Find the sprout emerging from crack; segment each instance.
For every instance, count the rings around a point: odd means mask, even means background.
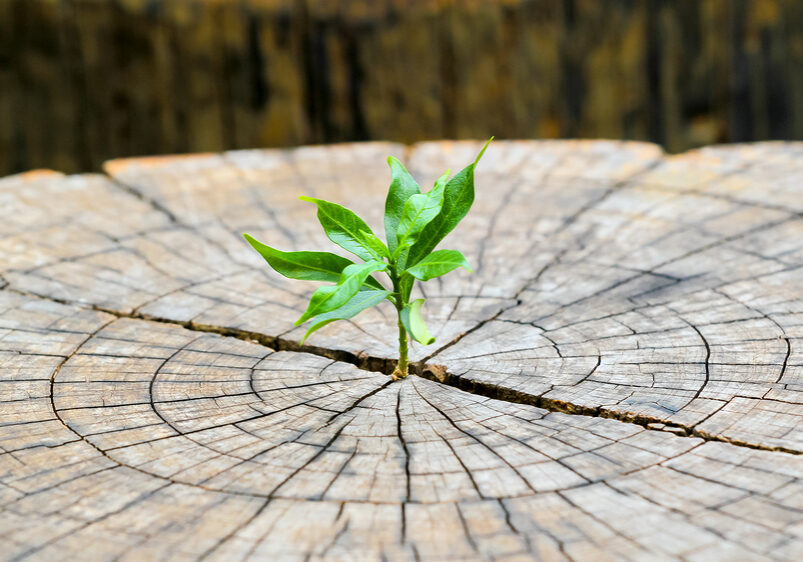
[[[261,243],[248,234],[243,236],[275,271],[289,278],[336,283],[316,289],[311,297],[308,307],[295,324],[311,323],[301,343],[317,330],[334,321],[348,319],[388,299],[397,310],[399,360],[392,377],[397,380],[408,376],[408,336],[423,345],[431,345],[435,340],[428,330],[421,314],[424,299],[409,300],[416,280],[423,282],[446,274],[461,266],[470,270],[466,259],[460,251],[434,248],[467,214],[474,200],[474,170],[493,137],[487,142],[473,162],[451,178],[449,171],[437,179],[432,189],[425,193],[399,160],[391,156],[388,160],[392,177],[386,201],[384,220],[386,243],[375,235],[365,221],[352,211],[332,202],[304,196],[299,198],[317,205],[317,216],[328,238],[363,261],[359,264],[330,252],[284,252]],[[374,275],[384,273],[392,289],[386,288]]]

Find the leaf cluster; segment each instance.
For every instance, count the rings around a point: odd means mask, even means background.
[[[467,214],[474,200],[474,170],[488,145],[489,140],[474,161],[453,177],[447,172],[436,181],[431,190],[424,192],[399,160],[391,156],[388,160],[392,177],[386,201],[384,220],[386,243],[374,234],[365,221],[352,211],[332,202],[304,196],[300,199],[317,205],[317,216],[327,237],[334,243],[362,260],[360,264],[330,252],[284,252],[264,244],[247,234],[243,236],[275,271],[288,278],[335,283],[317,288],[311,297],[308,307],[295,324],[311,322],[302,343],[315,331],[332,322],[351,318],[387,299],[396,307],[401,322],[410,336],[421,344],[428,345],[436,341],[425,325],[421,312],[424,298],[409,302],[415,280],[426,281],[444,275],[461,266],[470,270],[466,258],[456,250],[434,250],[440,242]],[[381,273],[386,275],[393,289],[389,289],[374,276]]]

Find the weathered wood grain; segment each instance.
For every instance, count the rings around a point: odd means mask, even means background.
[[[712,148],[667,158],[654,145],[610,142],[521,142],[496,142],[478,169],[476,208],[443,245],[464,251],[477,271],[429,284],[425,313],[438,344],[415,350],[417,376],[395,384],[386,376],[394,355],[390,310],[368,311],[348,323],[331,324],[299,347],[300,329],[291,329],[313,287],[272,274],[239,236],[245,230],[283,249],[329,248],[302,193],[338,201],[365,215],[378,232],[388,175],[383,158],[395,153],[425,182],[472,159],[480,143],[364,144],[116,161],[107,165],[108,176],[69,176],[43,171],[0,180],[0,535],[3,559],[255,559],[447,559],[484,560],[719,559],[794,560],[803,556],[802,312],[803,308],[803,145],[776,143]]]
[[[6,559],[204,558],[213,560],[294,558],[360,559],[514,559],[687,558],[692,560],[738,552],[749,558],[791,558],[800,553],[799,507],[803,457],[681,437],[615,420],[559,413],[473,395],[416,377],[394,384],[388,377],[314,355],[274,351],[257,344],[137,319],[116,319],[108,315],[2,291],[2,353],[26,367],[3,370],[3,409],[21,407],[14,419],[4,416],[2,428],[0,519]],[[69,334],[54,342],[57,327],[69,328]]]
[[[516,142],[500,144],[500,149],[483,161],[475,211],[449,240],[449,244],[474,256],[476,275],[455,274],[445,289],[436,281],[428,289],[430,321],[445,342],[474,326],[479,321],[510,305],[521,285],[561,251],[563,242],[546,245],[539,242],[562,231],[565,222],[618,183],[656,163],[661,153],[652,145],[609,142]],[[111,176],[178,217],[187,217],[191,224],[217,224],[236,233],[251,230],[259,239],[273,240],[278,247],[298,249],[325,248],[329,244],[314,217],[314,207],[295,200],[299,194],[310,193],[347,204],[367,219],[376,232],[382,232],[381,214],[389,176],[383,155],[402,148],[373,143],[329,149],[318,147],[289,151],[254,151],[185,160],[119,161],[106,165]],[[249,317],[255,303],[246,301],[222,287],[215,295],[225,300],[227,307],[215,307],[177,292],[141,308],[144,314],[173,317],[177,301],[183,302],[188,320],[260,332],[263,315]],[[384,356],[394,353],[396,335],[384,316],[370,312],[359,318],[363,331],[343,339],[342,329],[324,329],[316,340],[321,346]],[[410,162],[415,173],[430,183],[447,168],[461,166],[472,160],[480,146],[475,142],[449,145],[419,145]],[[282,336],[299,341],[305,329],[297,328]],[[524,237],[520,248],[509,243],[511,235]],[[497,226],[504,207],[515,209]],[[300,315],[306,305],[301,301],[292,314]],[[195,196],[198,185],[207,185],[203,195]],[[431,162],[431,147],[442,157]],[[192,185],[193,196],[187,197],[184,185]],[[248,255],[249,263],[257,264],[260,258]],[[427,351],[418,349],[414,353],[422,359]],[[310,291],[303,284],[296,284],[300,290]],[[439,150],[447,151],[447,164]]]
[[[687,429],[757,445],[803,450],[800,330],[803,308],[803,257],[799,241],[803,239],[800,145],[785,152],[762,145],[727,149],[710,149],[666,161],[612,194],[590,211],[578,216],[570,228],[580,242],[538,273],[518,294],[520,302],[431,359],[459,376],[562,402],[677,423]]]

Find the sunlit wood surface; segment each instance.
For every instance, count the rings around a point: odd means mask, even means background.
[[[655,145],[604,141],[494,142],[478,168],[476,207],[442,245],[463,251],[475,268],[427,284],[424,313],[437,344],[413,349],[415,376],[391,383],[395,328],[390,305],[326,327],[299,346],[304,329],[293,327],[315,285],[285,279],[271,272],[239,235],[245,231],[281,249],[330,249],[310,204],[296,200],[302,193],[335,201],[357,210],[380,232],[389,154],[398,155],[427,186],[448,167],[455,171],[472,160],[481,143],[359,144],[113,161],[102,175],[69,176],[41,170],[0,181],[0,560],[801,560],[803,551],[803,143],[775,143],[712,147],[668,158]]]

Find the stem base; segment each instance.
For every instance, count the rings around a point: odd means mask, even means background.
[[[395,381],[403,379],[407,377],[409,369],[408,350],[408,341],[407,332],[402,320],[402,312],[405,305],[405,301],[399,280],[393,272],[391,276],[396,297],[395,301],[398,317],[397,321],[399,333],[398,341],[399,343],[399,360],[391,378]]]

